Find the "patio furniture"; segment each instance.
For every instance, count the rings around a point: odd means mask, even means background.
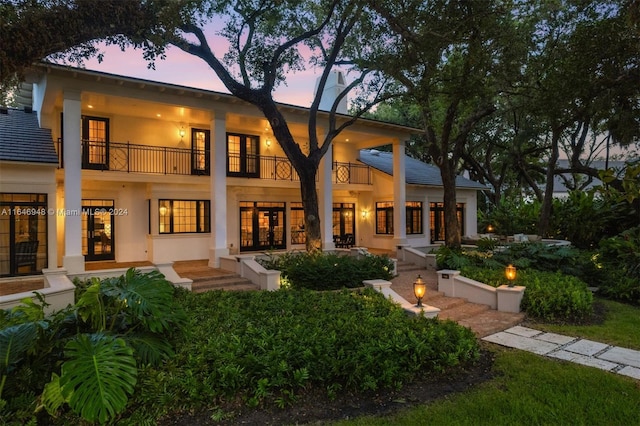
[[[341,236],[335,241],[335,244],[336,248],[351,248],[354,244],[354,238],[353,234],[345,234]]]
[[[15,245],[15,263],[16,271],[21,267],[29,266],[29,272],[35,272],[37,267],[36,265],[37,259],[37,253],[39,241],[27,241],[17,242]]]

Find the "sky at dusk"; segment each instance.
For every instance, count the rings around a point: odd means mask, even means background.
[[[93,70],[156,81],[229,93],[212,69],[201,59],[186,53],[175,47],[168,48],[165,60],[156,60],[156,70],[148,68],[141,51],[132,49],[122,52],[119,47],[101,45],[100,49],[104,54],[104,60],[100,63],[95,58],[85,62],[85,68]],[[316,79],[320,76],[321,69],[309,69],[304,71],[288,75],[286,81],[286,85],[279,86],[274,93],[275,101],[306,107],[310,106]]]

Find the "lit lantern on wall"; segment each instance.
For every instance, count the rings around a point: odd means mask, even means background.
[[[516,269],[517,268],[510,264],[506,267],[505,272],[506,278],[507,278],[509,282],[508,286],[513,288],[514,284],[514,280],[516,279]]]

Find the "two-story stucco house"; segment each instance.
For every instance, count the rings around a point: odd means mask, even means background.
[[[269,250],[303,249],[304,241],[303,213],[297,175],[274,138],[268,124],[258,109],[228,94],[55,65],[36,65],[30,78],[33,100],[28,111],[2,108],[0,122],[0,276],[23,275],[61,266],[73,273],[85,271],[85,262],[104,260],[160,262],[209,258],[209,265],[217,267],[221,256]],[[404,143],[416,129],[363,119],[342,133],[324,159],[319,172],[318,183],[324,249],[331,249],[347,240],[353,245],[390,250],[401,244],[421,247],[443,238],[442,193],[438,170],[404,155]],[[461,178],[458,183],[459,217],[465,234],[476,234],[476,199],[480,184]],[[304,147],[309,110],[299,106],[279,105],[297,139]],[[379,152],[373,148],[392,144],[393,152]],[[340,85],[341,74],[333,82]]]

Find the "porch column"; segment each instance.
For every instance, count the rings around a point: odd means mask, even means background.
[[[219,111],[214,111],[214,119],[210,122],[211,134],[210,159],[210,181],[211,221],[211,236],[209,248],[209,259],[208,266],[216,268],[220,268],[220,256],[224,256],[229,254],[229,249],[227,245],[227,192],[226,169],[226,113]]]
[[[318,171],[319,177],[319,206],[321,226],[322,250],[331,250],[335,249],[335,245],[333,241],[333,188],[331,156],[329,150],[323,157],[320,162]]]
[[[81,95],[80,91],[73,91],[65,90],[63,102],[63,130],[64,134],[63,147],[64,173],[64,230],[65,238],[63,260],[63,267],[70,273],[84,272],[84,257],[82,253],[82,210],[81,173]]]
[[[393,218],[394,220],[394,235],[393,242],[394,248],[407,244],[406,231],[406,211],[405,207],[406,199],[406,190],[405,141],[394,141],[393,146],[393,178],[394,200]]]

